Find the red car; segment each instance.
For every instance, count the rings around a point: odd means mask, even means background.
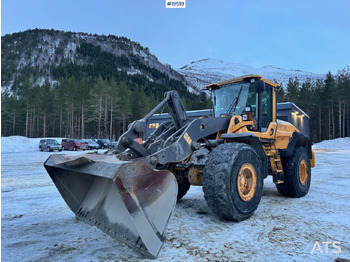
[[[62,143],[61,143],[63,151],[64,150],[71,150],[75,151],[80,149],[85,150],[87,149],[87,147],[86,143],[81,140],[75,139],[62,139]]]

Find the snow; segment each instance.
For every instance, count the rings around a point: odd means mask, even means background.
[[[41,139],[46,139],[44,138],[29,138],[31,139],[21,136],[12,136],[10,137],[2,138],[1,141],[1,150],[2,154],[5,153],[18,153],[23,152],[21,153],[28,152],[32,152],[39,151],[39,143]],[[61,143],[62,139],[63,138],[54,138],[50,137],[50,139],[56,139],[58,143]]]
[[[308,195],[300,199],[281,197],[278,193],[270,178],[265,179],[263,195],[260,205],[254,215],[249,219],[239,223],[220,220],[211,212],[204,199],[201,187],[192,187],[186,196],[178,202],[169,223],[164,244],[157,260],[162,261],[331,261],[338,257],[350,259],[350,171],[347,167],[350,162],[350,144],[349,137],[322,142],[314,145],[316,156],[316,166],[312,171],[312,184]],[[22,137],[2,137],[2,175],[1,179],[2,203],[1,222],[2,220],[1,252],[3,261],[151,261],[105,234],[98,229],[77,220],[66,205],[43,167],[43,163],[51,153],[38,151],[39,139],[30,139]],[[340,241],[340,253],[330,244],[326,253],[324,241]],[[316,241],[320,243],[323,253],[316,251],[311,253]],[[81,154],[82,152],[65,151],[66,154]]]
[[[325,79],[325,75],[293,69],[286,69],[270,65],[258,68],[240,63],[229,62],[217,59],[211,59],[207,58],[202,60],[194,61],[187,65],[176,70],[180,73],[185,76],[186,80],[196,87],[198,90],[204,88],[208,84],[217,82],[245,75],[254,74],[260,75],[269,80],[277,82],[284,85],[282,87],[286,88],[289,78],[298,77],[300,84],[304,83],[308,77],[313,81],[317,79]]]
[[[331,140],[326,140],[321,142],[314,145],[313,144],[313,149],[319,149],[338,150],[350,150],[350,137],[345,137],[347,138],[339,138]]]

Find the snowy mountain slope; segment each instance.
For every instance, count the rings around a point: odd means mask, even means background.
[[[126,78],[123,74],[125,73],[129,76],[134,75],[143,75],[151,82],[155,82],[159,83],[169,81],[166,79],[173,79],[177,81],[184,82],[183,76],[172,69],[170,65],[161,63],[155,55],[151,53],[148,47],[144,47],[139,43],[122,36],[89,34],[85,33],[79,33],[55,30],[39,29],[35,29],[6,35],[1,38],[2,47],[1,50],[1,84],[2,90],[20,88],[25,80],[29,79],[32,84],[37,84],[42,85],[47,78],[51,84],[59,83],[63,78],[76,77],[83,77],[88,75],[91,79],[100,77],[104,78],[106,72],[117,79]]]
[[[281,84],[286,88],[289,78],[297,77],[301,83],[305,82],[308,77],[312,81],[316,81],[316,79],[325,79],[325,74],[318,74],[292,69],[285,69],[269,65],[260,68],[256,68],[251,66],[239,63],[227,62],[222,60],[206,58],[202,60],[194,61],[176,70],[181,74],[184,75],[188,82],[200,89],[209,84],[239,76],[250,74],[256,74],[261,75],[265,78]]]

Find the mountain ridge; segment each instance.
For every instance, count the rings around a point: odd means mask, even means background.
[[[153,83],[160,83],[164,86],[168,85],[170,79],[176,80],[186,89],[192,93],[197,93],[208,84],[217,82],[239,76],[250,74],[257,74],[280,84],[286,89],[289,78],[298,77],[300,84],[304,83],[309,77],[311,81],[318,79],[325,80],[325,74],[318,74],[297,69],[285,69],[275,65],[266,65],[258,68],[241,63],[230,62],[219,59],[207,58],[194,61],[175,70],[170,65],[161,63],[156,56],[151,53],[148,47],[143,47],[138,43],[127,38],[111,35],[101,35],[78,32],[68,32],[50,29],[34,29],[2,36],[2,62],[1,83],[2,89],[15,89],[22,85],[25,79],[30,79],[31,83],[42,85],[46,78],[51,83],[59,82],[61,77],[68,77],[72,75],[76,77],[84,76],[97,78],[103,69],[105,78],[122,73],[128,76],[144,76],[149,85]],[[168,88],[163,87],[162,91]]]
[[[171,79],[175,80],[187,85],[185,78],[175,70],[168,64],[162,64],[155,55],[150,52],[149,48],[141,46],[138,42],[133,41],[125,37],[121,37],[112,35],[107,36],[103,35],[69,32],[50,29],[32,29],[26,31],[6,35],[2,37],[2,75],[1,84],[2,88],[15,89],[23,84],[25,79],[30,79],[31,84],[37,84],[42,85],[46,78],[51,83],[59,82],[63,76],[75,76],[98,77],[101,70],[105,70],[103,77],[109,77],[123,72],[127,75],[144,75],[150,82],[166,84]],[[99,65],[102,69],[97,67],[96,61],[101,63]]]
[[[218,59],[206,58],[194,61],[176,70],[185,77],[189,83],[196,87],[196,89],[202,89],[206,84],[214,83],[235,77],[244,75],[255,74],[260,75],[269,80],[274,81],[280,84],[285,88],[286,88],[289,78],[293,78],[297,77],[301,85],[309,78],[312,82],[318,79],[324,80],[326,76],[325,74],[319,74],[310,72],[306,72],[298,69],[286,69],[273,65],[267,65],[258,68],[241,63],[229,62]]]

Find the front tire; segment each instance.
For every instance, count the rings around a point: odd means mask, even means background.
[[[311,169],[310,160],[308,156],[307,152],[305,148],[300,146],[295,148],[293,155],[287,159],[283,159],[282,162],[284,173],[284,183],[276,185],[279,193],[284,196],[293,197],[301,197],[305,196],[308,192],[310,187],[311,181]]]
[[[204,170],[203,181],[203,192],[208,205],[220,218],[236,221],[241,221],[250,217],[258,207],[261,199],[263,187],[263,183],[262,164],[256,152],[250,145],[239,143],[225,143],[220,145],[210,153]]]

